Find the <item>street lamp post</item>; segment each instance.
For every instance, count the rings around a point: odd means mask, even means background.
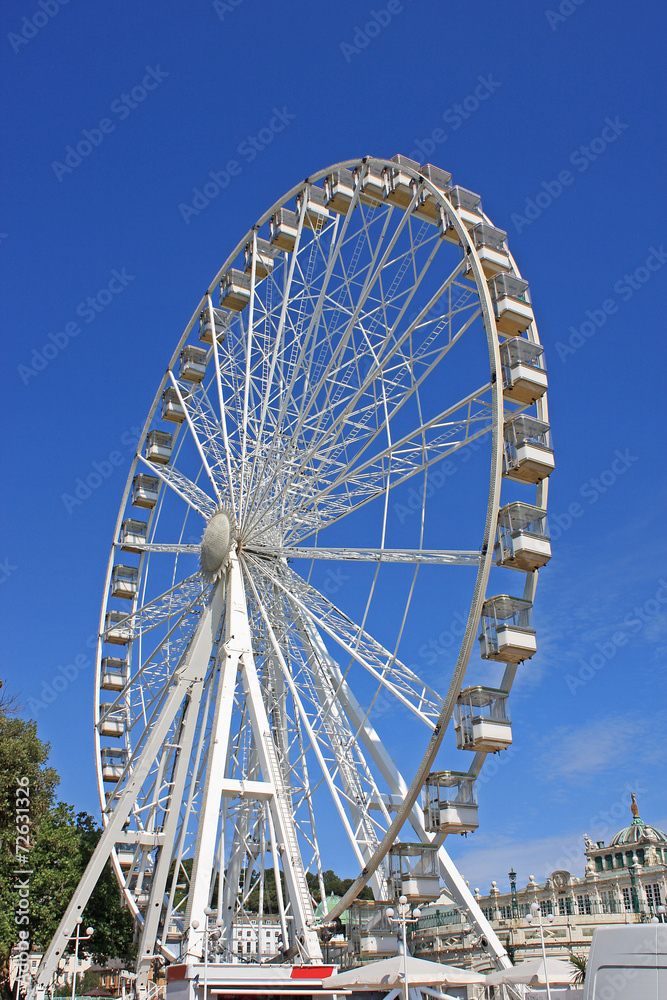
[[[544,966],[545,980],[547,995],[548,1000],[551,1000],[551,993],[548,972],[547,968],[546,953],[543,930],[542,915],[541,911],[537,902],[533,902],[530,908],[530,912],[526,916],[526,920],[530,925],[537,917],[540,933],[541,947]],[[553,913],[549,913],[547,917],[549,924],[553,923],[554,917]]]
[[[211,938],[217,939],[220,935],[220,929],[223,923],[221,918],[216,919],[216,929],[209,928],[209,913],[206,913],[205,927],[201,930],[203,935],[204,967],[203,1000],[207,1000],[208,974],[208,957]],[[191,924],[191,928],[196,932],[199,927],[199,921],[195,919]]]
[[[390,922],[399,924],[402,932],[403,952],[403,973],[404,977],[403,990],[404,1000],[409,1000],[408,969],[407,928],[407,923],[416,923],[419,919],[421,915],[419,908],[415,908],[410,917],[410,908],[406,896],[400,895],[398,903],[398,916],[395,916],[395,910],[391,907],[386,910],[386,914]]]
[[[76,984],[78,965],[79,941],[89,940],[95,930],[91,927],[86,928],[86,935],[80,935],[80,926],[82,922],[81,918],[78,918],[76,925],[76,932],[74,936],[69,937],[69,941],[75,941],[74,970],[72,982],[72,1000],[75,1000],[76,992]]]

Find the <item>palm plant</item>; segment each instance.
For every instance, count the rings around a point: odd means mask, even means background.
[[[570,953],[570,963],[573,968],[573,984],[582,985],[585,980],[587,961],[587,956],[579,954]]]

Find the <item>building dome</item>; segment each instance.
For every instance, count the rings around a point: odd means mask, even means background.
[[[639,816],[635,793],[632,793],[632,811],[633,819],[631,825],[625,828],[615,835],[610,843],[609,847],[640,844],[654,844],[667,845],[667,834],[656,828],[646,825]]]

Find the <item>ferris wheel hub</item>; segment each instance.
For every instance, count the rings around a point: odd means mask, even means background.
[[[200,554],[200,566],[202,574],[208,582],[212,582],[220,578],[229,553],[235,540],[235,526],[233,512],[229,509],[224,507],[217,510],[211,517],[206,527],[202,538]]]

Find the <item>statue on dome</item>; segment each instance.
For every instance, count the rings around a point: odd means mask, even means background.
[[[631,809],[632,815],[634,819],[639,819],[639,812],[636,800],[636,795],[633,791],[631,794]]]

